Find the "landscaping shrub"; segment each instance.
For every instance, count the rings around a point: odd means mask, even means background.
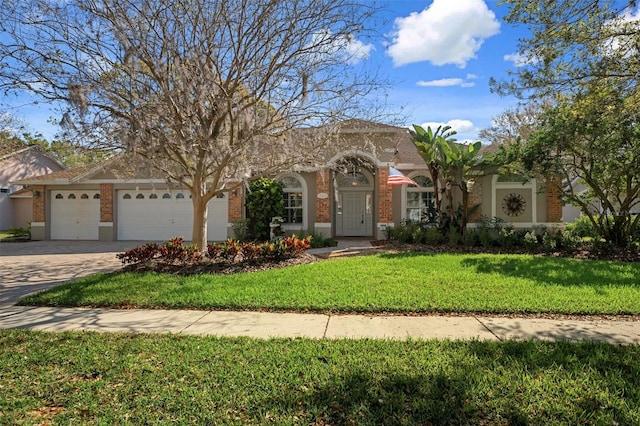
[[[457,228],[452,227],[449,229],[448,236],[449,244],[453,246],[454,246],[458,245],[462,243],[462,237],[459,232]]]
[[[269,225],[273,217],[284,215],[284,195],[282,185],[273,179],[265,178],[260,178],[251,182],[249,186],[249,190],[246,195],[246,201],[247,215],[249,222],[249,230],[256,239],[264,241],[269,240],[270,236],[270,229]]]
[[[438,245],[444,243],[444,237],[438,228],[434,227],[427,227],[424,233],[424,242],[429,245]]]
[[[587,216],[581,214],[574,222],[566,224],[566,229],[570,231],[575,235],[581,237],[594,237],[598,234],[592,223]]]
[[[175,237],[159,246],[157,243],[149,243],[128,250],[123,253],[119,253],[115,256],[121,260],[123,264],[131,264],[146,263],[155,259],[169,263],[178,263],[189,264],[196,263],[202,260],[202,254],[195,244],[185,245],[183,237]]]
[[[27,227],[27,228],[16,227],[12,227],[7,230],[7,234],[8,233],[13,236],[11,237],[20,238],[30,238],[31,234],[31,224],[29,223]]]
[[[200,252],[195,244],[186,245],[183,237],[174,237],[160,246],[158,250],[159,254],[159,258],[166,262],[172,263],[176,262],[185,263],[195,263],[202,260],[202,253]]]
[[[237,220],[232,223],[232,231],[235,239],[240,241],[244,241],[248,239],[248,221],[245,217]]]
[[[552,252],[556,250],[558,243],[557,245],[557,240],[554,234],[551,234],[547,232],[545,232],[542,237],[542,241],[544,250],[547,252]]]
[[[310,237],[311,244],[311,248],[335,247],[337,243],[332,237],[327,237],[322,233],[311,231],[302,231],[298,237],[301,239],[306,239],[304,238]],[[385,235],[388,231],[394,229],[389,227],[385,231]],[[386,238],[391,240],[391,237]]]
[[[567,253],[574,253],[581,243],[582,242],[582,238],[571,231],[566,230],[558,234],[560,242],[561,249]]]
[[[294,235],[271,242],[257,243],[242,243],[238,241],[229,239],[220,244],[212,244],[208,245],[207,250],[208,257],[213,260],[229,262],[257,262],[263,260],[281,260],[299,256],[311,247],[312,236],[308,236],[302,239]]]
[[[500,247],[506,248],[510,248],[519,246],[523,245],[524,241],[524,236],[526,231],[520,230],[515,230],[510,226],[505,226],[499,231],[498,235],[497,242]]]
[[[116,257],[121,260],[123,265],[128,264],[146,263],[151,260],[157,256],[159,252],[159,246],[155,243],[147,243],[147,244],[127,250],[123,253],[118,253]]]
[[[264,260],[282,260],[300,256],[311,247],[312,236],[301,239],[294,235],[276,241],[256,244],[229,239],[222,243],[212,244],[207,245],[207,257],[214,261],[229,263],[257,263]],[[148,243],[138,247],[130,249],[122,253],[117,254],[117,258],[121,260],[123,265],[128,264],[143,264],[155,260],[166,263],[174,264],[179,263],[186,265],[200,263],[203,259],[203,253],[193,244],[186,245],[182,237],[175,237],[160,245],[156,243]]]
[[[478,232],[476,229],[472,228],[467,228],[469,229],[466,229],[464,234],[462,238],[462,244],[469,247],[473,247],[478,246],[480,245],[480,241],[479,237]]]
[[[523,239],[523,243],[526,249],[530,251],[534,251],[538,249],[540,242],[537,235],[535,231],[529,231],[524,234]]]

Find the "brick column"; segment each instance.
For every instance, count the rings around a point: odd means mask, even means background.
[[[228,195],[228,222],[232,223],[239,220],[243,218],[243,190],[242,185],[236,189],[229,192]]]
[[[114,184],[104,184],[100,184],[100,222],[103,223],[113,222],[113,210],[114,206],[113,202],[114,190]]]
[[[378,186],[378,223],[393,223],[392,186],[387,185],[388,175],[388,167],[378,168],[378,174],[377,172],[378,180],[377,184]]]
[[[330,214],[330,203],[331,197],[330,197],[316,199],[316,212],[315,223],[331,223]],[[330,175],[329,170],[325,169],[316,172],[316,193],[319,194],[321,193],[330,194]]]
[[[45,223],[46,217],[46,197],[45,186],[38,185],[36,186],[31,186],[30,189],[32,193],[32,211],[31,234],[31,240],[43,240],[47,239],[47,224]]]
[[[480,178],[476,178],[473,187],[471,191],[468,195],[468,208],[472,208],[473,206],[478,205],[477,209],[469,215],[468,222],[473,222],[477,221],[482,217],[483,213],[482,208],[483,186]]]
[[[546,181],[546,197],[547,215],[546,222],[562,222],[562,210],[563,204],[560,197],[561,193],[561,180],[557,177],[548,177]]]
[[[30,187],[32,194],[32,204],[33,222],[45,222],[45,186],[32,186]]]

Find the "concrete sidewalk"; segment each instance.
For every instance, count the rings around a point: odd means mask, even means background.
[[[471,316],[412,316],[342,315],[254,312],[158,310],[132,310],[32,307],[13,306],[2,310],[0,314],[0,329],[23,328],[55,332],[62,331],[83,331],[145,333],[167,333],[197,335],[240,336],[259,338],[285,337],[292,338],[301,337],[317,339],[358,338],[385,339],[444,339],[515,340],[589,340],[617,344],[640,344],[640,323],[635,321],[587,320],[560,320]]]

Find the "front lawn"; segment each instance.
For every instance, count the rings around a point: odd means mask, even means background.
[[[274,270],[226,275],[198,275],[186,276],[152,273],[117,273],[93,275],[21,300],[23,305],[213,309],[253,309],[349,312],[423,312],[540,313],[584,314],[640,314],[640,263],[583,260],[526,255],[402,253],[396,254],[381,254],[320,262]]]
[[[13,330],[0,332],[0,424],[236,424],[323,425],[530,424],[563,425],[571,424],[620,425],[640,424],[640,345],[620,346],[592,343],[575,343],[448,341],[409,341],[274,339],[266,341],[241,338],[198,337],[175,335],[138,335],[85,333],[49,333]]]

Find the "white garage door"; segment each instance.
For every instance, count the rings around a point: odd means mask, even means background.
[[[190,241],[192,233],[193,213],[192,201],[188,191],[175,190],[171,191],[157,190],[118,190],[117,195],[117,231],[119,240],[137,240],[154,241],[167,240],[173,237],[181,236]],[[211,241],[221,241],[227,239],[228,202],[226,198],[214,198],[208,204],[208,226],[207,239]]]
[[[100,194],[98,190],[81,190],[77,191],[52,191],[51,196],[51,240],[98,240],[99,234],[98,228],[100,216]]]

